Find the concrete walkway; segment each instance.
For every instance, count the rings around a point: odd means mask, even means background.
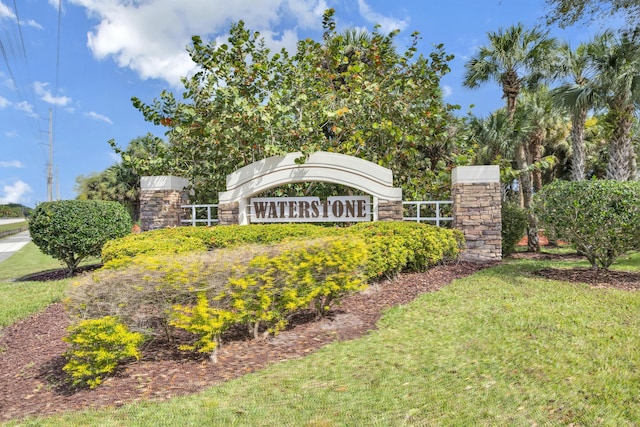
[[[29,242],[32,241],[28,231],[24,231],[17,234],[0,239],[0,262],[1,262],[8,258],[20,249]]]

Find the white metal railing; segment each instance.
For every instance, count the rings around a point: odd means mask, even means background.
[[[451,201],[407,201],[403,203],[404,211],[403,220],[421,222],[425,221],[434,222],[436,226],[440,227],[442,221],[453,221],[453,216],[442,216],[442,206],[450,206],[454,203]]]
[[[193,205],[182,205],[181,208],[185,209],[189,209],[191,214],[190,219],[180,220],[184,224],[188,224],[192,226],[196,226],[200,223],[204,223],[208,226],[214,225],[218,223],[218,219],[213,217],[212,216],[212,209],[216,209],[216,217],[218,204],[195,204]]]
[[[404,213],[403,220],[407,221],[426,222],[430,222],[439,227],[443,221],[453,221],[453,216],[443,216],[443,206],[449,206],[454,203],[451,201],[408,201],[402,202],[404,209]],[[190,219],[181,220],[182,224],[196,226],[200,224],[205,224],[209,226],[214,225],[218,223],[217,214],[217,204],[197,204],[193,205],[182,205],[181,208],[190,210]],[[212,209],[216,210],[216,217],[212,216]]]

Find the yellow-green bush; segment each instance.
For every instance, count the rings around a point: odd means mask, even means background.
[[[179,346],[179,350],[196,351],[203,353],[212,353],[219,347],[221,335],[233,325],[238,322],[238,315],[232,310],[221,308],[211,307],[209,299],[205,292],[198,293],[197,303],[191,306],[185,305],[175,305],[171,313],[170,325],[191,333],[198,338],[191,344],[183,344]],[[214,299],[213,302],[219,301],[219,299]]]
[[[351,292],[361,290],[366,286],[362,272],[366,262],[367,250],[363,240],[344,237],[327,237],[317,240],[278,245],[270,248],[265,255],[255,257],[247,265],[237,265],[235,274],[229,280],[225,294],[230,298],[232,306],[247,325],[254,336],[258,336],[262,326],[266,326],[266,332],[275,334],[285,327],[287,316],[294,312],[312,306],[319,317],[328,311],[331,303]]]
[[[349,228],[348,232],[365,239],[369,254],[369,259],[366,271],[368,278],[373,279],[381,277],[393,277],[401,271],[423,271],[436,264],[457,258],[460,249],[465,242],[461,231],[440,228],[430,225],[411,222],[372,222],[370,223],[360,223]]]
[[[62,339],[71,345],[65,356],[68,362],[63,368],[71,377],[74,386],[86,385],[93,389],[100,384],[105,376],[113,372],[119,364],[129,358],[140,359],[139,347],[144,341],[144,337],[141,333],[132,332],[115,317],[109,316],[101,318],[84,320],[68,329],[69,335]]]
[[[168,233],[163,230],[158,230],[139,234],[131,234],[125,237],[107,242],[102,250],[102,260],[106,268],[118,268],[127,265],[133,257],[144,254],[150,255],[153,254],[174,254],[192,252],[203,252],[207,250],[207,245],[202,240],[192,236],[182,235],[175,233]]]
[[[126,268],[114,269],[102,269],[79,278],[71,286],[65,303],[68,311],[74,316],[82,319],[95,318],[112,315],[116,316],[133,330],[154,336],[165,335],[170,341],[169,315],[175,305],[190,305],[195,304],[198,292],[205,292],[210,299],[219,294],[225,285],[232,272],[232,266],[239,263],[246,263],[264,249],[254,245],[234,250],[221,250],[170,255],[145,254],[130,259]]]
[[[127,265],[133,257],[143,254],[173,254],[209,250],[217,248],[231,248],[249,244],[271,244],[298,238],[306,239],[324,236],[332,232],[332,228],[323,227],[310,224],[255,224],[246,226],[186,227],[167,228],[128,236],[110,242],[102,249],[102,259],[107,268],[118,268]]]
[[[404,270],[421,271],[435,264],[455,258],[464,241],[461,232],[408,222],[375,222],[340,228],[330,228],[304,224],[215,227],[182,227],[145,233],[110,243],[105,249],[106,266],[123,268],[104,268],[77,280],[70,290],[67,306],[71,313],[81,319],[94,319],[114,315],[132,331],[156,337],[164,335],[172,343],[175,329],[185,330],[193,336],[189,341],[175,343],[184,351],[215,352],[222,334],[234,324],[244,324],[255,337],[263,333],[275,334],[282,330],[293,313],[311,308],[319,318],[346,294],[363,289],[367,281],[384,276],[390,277]]]
[[[73,284],[66,302],[67,310],[80,319],[116,316],[132,330],[154,336],[166,335],[167,339],[172,340],[171,326],[180,328],[201,334],[205,339],[194,345],[192,349],[210,348],[218,333],[213,330],[218,315],[225,314],[225,319],[252,325],[252,332],[266,330],[275,334],[286,324],[285,317],[294,311],[313,305],[321,316],[331,303],[345,294],[366,286],[361,272],[366,259],[366,246],[361,240],[350,237],[328,237],[309,241],[293,241],[269,246],[247,245],[233,249],[219,249],[202,253],[167,255],[143,255],[132,258],[125,269],[102,269],[79,279]],[[198,294],[206,296],[207,306],[198,301]],[[227,312],[236,313],[232,317]]]
[[[272,244],[285,241],[335,235],[355,235],[365,239],[369,255],[369,263],[367,269],[367,278],[393,277],[402,270],[422,271],[437,263],[456,258],[460,247],[464,246],[464,239],[460,231],[440,228],[430,225],[411,222],[367,222],[344,228],[326,227],[310,224],[258,224],[243,226],[189,227],[178,227],[133,235],[107,243],[103,252],[103,260],[108,269],[127,265],[132,257],[142,254],[172,254],[218,248],[231,248],[251,244]]]

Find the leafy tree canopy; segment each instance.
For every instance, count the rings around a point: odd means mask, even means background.
[[[439,80],[449,70],[448,62],[452,59],[439,44],[427,57],[417,54],[418,33],[412,34],[412,42],[404,52],[397,52],[395,42],[398,31],[383,36],[376,28],[371,32],[352,31],[338,32],[333,18],[334,10],[328,9],[323,18],[324,33],[321,42],[309,39],[299,41],[296,52],[271,52],[258,32],[247,29],[242,21],[232,25],[227,43],[207,43],[196,35],[187,51],[200,70],[190,78],[183,78],[184,87],[183,100],[178,100],[170,91],[163,91],[153,103],[147,104],[137,98],[131,99],[147,120],[166,127],[169,140],[168,156],[174,161],[175,171],[193,182],[196,202],[215,202],[219,191],[225,191],[226,176],[240,167],[270,156],[299,151],[306,154],[321,150],[356,156],[392,169],[396,186],[401,186],[407,199],[434,196],[448,190],[448,169],[454,162],[457,122],[451,111],[457,107],[444,103]]]
[[[634,26],[640,23],[640,1],[636,0],[545,0],[551,9],[546,15],[547,23],[552,24],[557,23],[560,27],[564,28],[580,22],[587,23],[597,18],[606,18],[615,15],[619,15],[624,17],[629,25]]]

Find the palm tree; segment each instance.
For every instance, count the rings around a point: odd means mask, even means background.
[[[572,157],[571,180],[576,181],[585,180],[586,157],[585,144],[585,125],[589,110],[601,104],[600,91],[596,88],[593,80],[590,76],[593,71],[593,59],[590,53],[590,46],[602,42],[610,37],[611,33],[607,32],[598,36],[588,44],[581,44],[574,52],[566,42],[559,49],[559,60],[556,71],[556,77],[569,77],[570,81],[553,90],[551,94],[555,104],[571,113],[571,135]]]
[[[604,95],[608,109],[608,119],[612,127],[606,175],[608,179],[623,181],[637,178],[636,155],[632,145],[631,131],[635,120],[636,105],[640,100],[640,26],[633,31],[624,31],[614,40],[606,40],[592,47],[591,52],[594,62],[594,66],[597,73],[596,82]]]
[[[548,37],[548,32],[541,31],[536,28],[529,30],[520,23],[505,30],[501,29],[488,33],[489,45],[481,47],[477,54],[464,65],[466,69],[463,84],[470,88],[477,88],[482,83],[493,81],[501,85],[506,104],[509,120],[513,120],[516,110],[518,96],[523,88],[535,89],[539,82],[549,75],[549,69],[556,46],[556,39]],[[531,175],[528,170],[527,147],[523,144],[518,144],[516,152],[516,159],[517,167],[521,172],[519,178],[519,187],[522,192],[522,205],[527,209],[531,207],[532,197]],[[529,224],[530,236],[534,232],[535,224]]]
[[[529,124],[530,131],[526,136],[530,158],[528,159],[531,166],[533,178],[533,187],[536,192],[541,190],[543,185],[542,171],[557,160],[552,156],[543,157],[548,147],[557,145],[558,141],[565,137],[565,117],[557,112],[554,106],[550,92],[547,86],[541,86],[535,91],[524,91],[520,98],[519,113],[525,117]]]
[[[548,32],[542,32],[536,28],[528,30],[520,23],[507,29],[488,33],[489,45],[481,47],[477,54],[465,64],[466,70],[463,85],[470,88],[477,88],[482,83],[493,81],[501,85],[510,119],[514,116],[518,96],[523,88],[534,89],[540,81],[546,78],[548,69],[557,43],[555,39],[548,36]]]

